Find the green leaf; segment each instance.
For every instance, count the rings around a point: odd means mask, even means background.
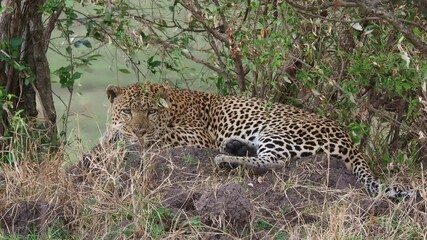
[[[412,86],[411,84],[407,82],[403,82],[402,85],[403,89],[406,90],[410,90]]]
[[[110,12],[107,12],[104,17],[104,23],[111,24],[112,20],[112,16]]]
[[[140,34],[140,35],[142,38],[142,40],[146,42],[150,40],[150,36],[145,34],[145,33],[141,31]]]
[[[160,66],[162,62],[158,61],[159,60],[154,60],[154,56],[152,56],[147,60],[148,68],[152,73],[157,73],[156,68]]]
[[[128,69],[122,68],[120,69],[119,70],[119,71],[126,74],[130,74],[130,71]]]
[[[23,42],[23,39],[21,38],[12,38],[9,42],[9,46],[13,49],[15,50],[19,50]]]
[[[79,40],[75,42],[74,41],[74,45],[77,49],[78,48],[82,45],[88,48],[92,48],[92,46],[89,40],[85,39],[81,39]]]
[[[28,67],[24,65],[19,65],[15,64],[13,65],[15,69],[19,71],[23,71],[27,69],[28,69]]]
[[[273,226],[267,221],[262,219],[258,221],[255,227],[258,230],[270,230]]]
[[[74,72],[70,80],[73,81],[73,85],[74,83],[74,81],[78,79],[82,76],[82,73],[78,72]]]
[[[35,78],[35,76],[33,75],[31,75],[25,78],[25,85],[29,85],[30,83],[34,82]]]
[[[63,33],[64,35],[69,36],[74,34],[74,31],[70,30],[64,30]]]

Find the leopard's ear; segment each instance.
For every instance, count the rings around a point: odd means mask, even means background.
[[[161,86],[159,89],[157,94],[158,98],[158,105],[161,107],[166,108],[170,108],[171,106],[171,104],[169,98],[169,88],[166,86]]]
[[[118,86],[110,84],[110,85],[107,86],[106,90],[107,96],[110,102],[113,103],[114,99],[119,95],[122,93],[122,89]]]

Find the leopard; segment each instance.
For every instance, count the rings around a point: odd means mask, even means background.
[[[109,84],[105,92],[111,104],[110,111],[110,130],[120,138],[133,139],[141,144],[144,149],[157,148],[183,147],[188,146],[217,149],[222,152],[213,158],[217,166],[229,165],[234,167],[239,166],[260,171],[278,170],[284,167],[291,158],[299,158],[311,156],[323,152],[329,156],[343,161],[345,165],[365,187],[368,193],[373,197],[383,193],[391,199],[404,199],[412,194],[408,191],[404,191],[401,186],[387,185],[375,177],[364,156],[341,125],[328,118],[294,106],[254,97],[250,98],[232,95],[225,96],[187,89],[171,88],[168,84],[143,83],[136,83],[123,87]]]

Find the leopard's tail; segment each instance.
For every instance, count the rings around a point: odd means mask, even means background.
[[[392,199],[405,199],[414,195],[414,190],[405,191],[402,187],[395,186],[391,185],[387,185],[383,183],[379,180],[375,178],[373,173],[369,167],[362,154],[358,150],[354,150],[352,156],[354,160],[352,162],[352,171],[356,176],[359,182],[363,183],[369,193],[373,196],[377,196],[378,194],[385,193],[386,196]]]

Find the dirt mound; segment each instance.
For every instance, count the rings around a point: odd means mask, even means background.
[[[367,216],[387,213],[393,204],[386,200],[374,199],[367,196],[361,185],[357,184],[356,177],[346,169],[345,164],[334,158],[328,159],[326,155],[291,160],[283,171],[269,172],[258,176],[247,170],[239,168],[233,170],[217,168],[213,162],[213,158],[218,152],[206,149],[188,148],[176,148],[153,155],[146,160],[146,170],[150,172],[148,181],[152,184],[152,190],[161,196],[163,204],[175,212],[202,216],[203,222],[211,228],[220,229],[218,218],[232,226],[236,233],[249,228],[267,228],[274,226],[278,229],[282,226],[314,223],[319,219],[325,206],[338,203],[346,206],[359,216]],[[248,215],[253,215],[254,219],[250,221]],[[252,204],[246,203],[248,198]]]
[[[253,207],[244,190],[240,185],[234,183],[230,183],[221,186],[217,189],[210,191],[206,191],[195,203],[197,212],[201,217],[203,222],[208,225],[220,229],[230,226],[239,235],[247,227],[249,227],[251,215]]]
[[[38,200],[34,201],[29,201],[12,204],[4,208],[1,212],[0,225],[4,232],[8,234],[19,234],[23,236],[26,236],[31,233],[41,233],[46,231],[50,227],[54,224],[57,224],[61,221],[63,221],[63,214],[61,209],[50,203],[46,201],[42,200]]]
[[[114,176],[117,180],[119,186],[118,189],[119,196],[131,183],[131,179],[132,173],[136,171],[142,173],[143,169],[142,160],[140,154],[140,148],[138,144],[131,145],[126,147],[122,146],[109,145],[105,146],[101,144],[97,144],[91,151],[82,156],[82,160],[68,169],[67,172],[75,187],[89,191],[90,191],[95,183],[105,180],[103,177],[109,177]],[[101,174],[102,172],[108,175]]]

